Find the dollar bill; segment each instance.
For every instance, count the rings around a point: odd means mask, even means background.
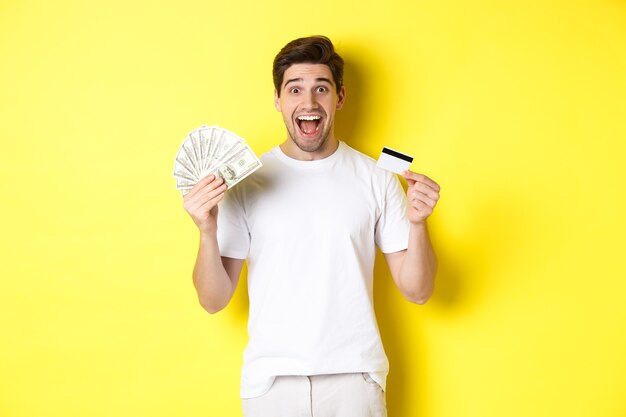
[[[190,158],[185,149],[181,146],[176,156],[175,161],[175,165],[173,175],[176,177],[180,172],[185,172],[192,177],[198,178],[198,174],[195,169],[193,160]]]
[[[195,151],[194,147],[190,140],[188,140],[183,143],[182,147],[182,151],[185,153],[191,164],[191,168],[192,168],[195,175],[200,179],[201,173],[199,169],[200,163]]]
[[[260,161],[248,145],[243,145],[242,149],[220,164],[216,171],[218,175],[222,177],[229,188],[231,188],[245,178],[262,166]]]
[[[177,159],[174,170],[173,175],[176,179],[181,178],[191,181],[196,181],[196,183],[199,179],[183,164],[181,164]]]
[[[217,126],[212,126],[208,127],[204,126],[204,127],[199,129],[199,134],[202,141],[206,142],[205,149],[203,156],[202,172],[205,173],[209,171],[210,167],[210,162],[212,153],[214,149],[214,135],[217,130]]]
[[[202,165],[204,160],[205,147],[207,143],[200,137],[199,129],[197,129],[191,132],[190,132],[188,136],[188,140],[190,141],[198,162],[198,170],[201,177],[203,173],[202,169]]]

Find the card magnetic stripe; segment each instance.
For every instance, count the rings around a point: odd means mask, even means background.
[[[381,152],[397,158],[401,159],[410,163],[412,162],[414,158],[408,155],[401,153],[389,148],[386,147],[385,146]]]

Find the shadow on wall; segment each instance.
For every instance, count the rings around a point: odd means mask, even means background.
[[[361,72],[363,67],[354,61],[352,57],[344,56],[344,85],[346,89],[346,100],[341,110],[336,113],[335,118],[335,136],[340,140],[345,141],[349,144],[353,143],[351,139],[359,137],[358,121],[362,112],[363,97],[367,94],[367,83],[362,79],[366,76]]]
[[[404,299],[393,281],[383,254],[378,250],[374,273],[374,296],[376,313],[383,342],[390,364],[390,371],[387,382],[387,407],[389,416],[403,416],[416,415],[416,410],[424,410],[428,397],[428,386],[422,386],[418,381],[428,381],[428,367],[421,366],[417,367],[416,363],[428,363],[428,353],[424,346],[424,334],[419,325],[419,316],[434,304],[440,309],[453,309],[457,303],[463,302],[459,284],[462,279],[459,266],[454,264],[455,260],[436,248],[440,266],[437,275],[435,293],[425,306],[414,305]],[[412,369],[417,369],[418,374],[413,374]]]
[[[374,110],[370,103],[388,103],[390,99],[388,93],[390,89],[388,88],[389,82],[383,78],[384,74],[377,72],[374,78],[372,72],[374,68],[381,68],[382,64],[372,62],[372,53],[368,54],[367,61],[363,56],[364,54],[352,51],[347,47],[340,51],[344,60],[344,83],[346,90],[346,100],[343,107],[335,116],[335,136],[359,151],[365,141],[373,139],[369,136],[374,119],[378,123],[387,123],[389,119],[389,106],[377,105]],[[377,80],[375,85],[367,81],[375,78]]]
[[[524,207],[521,197],[510,191],[499,191],[495,187],[479,200],[463,209],[470,224],[456,236],[445,236],[437,231],[437,221],[446,222],[433,217],[431,236],[439,264],[434,294],[425,306],[412,305],[403,298],[393,281],[382,253],[377,254],[375,269],[374,295],[376,311],[386,352],[390,362],[390,372],[388,382],[387,403],[390,416],[415,415],[416,409],[428,409],[429,388],[427,384],[430,372],[428,352],[424,340],[426,336],[419,326],[419,316],[427,312],[431,318],[442,320],[455,320],[455,315],[460,311],[468,315],[480,307],[480,303],[488,303],[491,292],[502,294],[496,287],[516,285],[509,277],[508,270],[512,276],[516,269],[529,266],[519,264],[533,261],[529,259],[520,259],[518,252],[528,253],[533,237],[532,220],[527,217],[529,209]],[[411,374],[415,368],[418,375]],[[426,381],[423,386],[417,381]],[[413,365],[419,363],[419,368]]]

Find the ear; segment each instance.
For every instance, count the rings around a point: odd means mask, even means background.
[[[342,86],[339,92],[338,97],[338,101],[336,106],[336,110],[340,110],[345,102],[346,92],[345,86]]]
[[[274,90],[274,101],[275,107],[278,112],[282,112],[280,102],[280,98],[279,98],[277,90]]]

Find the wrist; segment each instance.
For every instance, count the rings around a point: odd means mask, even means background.
[[[410,229],[413,229],[417,231],[422,231],[427,229],[427,226],[426,219],[421,220],[416,222],[410,222]]]
[[[212,242],[217,240],[217,232],[216,228],[212,228],[211,230],[200,230],[200,240],[202,243],[207,242]]]

